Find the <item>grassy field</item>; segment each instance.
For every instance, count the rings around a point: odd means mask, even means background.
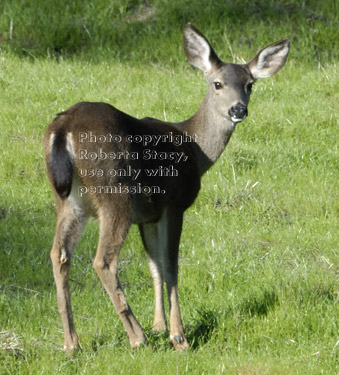
[[[267,1],[197,2],[193,8],[190,1],[118,1],[114,2],[94,1],[82,7],[80,1],[67,2],[25,1],[4,1],[0,6],[0,286],[0,373],[13,375],[30,374],[239,374],[244,375],[335,374],[339,366],[339,300],[338,218],[339,214],[338,95],[338,4],[334,1]],[[179,294],[186,332],[191,348],[183,353],[176,353],[168,343],[168,335],[152,333],[153,291],[146,257],[136,228],[132,228],[121,255],[120,277],[132,309],[144,328],[150,345],[138,351],[131,350],[121,323],[91,266],[97,242],[97,227],[95,221],[90,222],[74,256],[71,277],[72,300],[75,322],[83,350],[70,357],[62,352],[63,334],[56,303],[56,296],[49,254],[54,233],[55,220],[52,196],[45,174],[42,146],[42,133],[56,113],[81,100],[108,102],[136,117],[150,116],[175,122],[187,118],[197,109],[207,88],[202,73],[189,67],[182,48],[182,33],[186,21],[192,21],[208,36],[221,58],[228,61],[251,58],[260,47],[285,37],[291,39],[291,53],[286,65],[275,77],[258,82],[254,87],[247,120],[239,125],[222,157],[203,178],[200,196],[186,213],[180,253]]]

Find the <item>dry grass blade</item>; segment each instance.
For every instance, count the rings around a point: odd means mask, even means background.
[[[12,351],[16,355],[17,355],[23,352],[23,349],[20,345],[20,336],[13,332],[9,331],[1,331],[0,334],[0,350]]]

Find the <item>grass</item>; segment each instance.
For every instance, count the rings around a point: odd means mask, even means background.
[[[141,3],[115,2],[122,21],[117,30],[140,28],[135,38],[127,37],[119,56],[109,54],[108,26],[98,23],[97,56],[94,43],[81,44],[76,38],[54,55],[53,29],[33,49],[23,48],[26,32],[19,32],[19,26],[28,30],[36,18],[27,16],[21,24],[16,19],[21,1],[3,3],[0,30],[14,18],[15,41],[0,31],[5,40],[1,46],[0,65],[0,126],[1,130],[0,145],[0,370],[5,374],[229,374],[335,374],[338,368],[338,269],[338,117],[338,78],[333,36],[336,19],[336,2],[299,2],[298,6],[276,1],[243,2],[235,1],[227,5],[220,16],[211,12],[218,4],[208,5],[206,12],[214,16],[208,21],[203,11],[204,1],[198,4],[192,19],[212,40],[221,58],[231,60],[230,50],[223,36],[227,26],[232,32],[244,20],[244,31],[227,34],[230,45],[237,56],[249,59],[259,47],[286,36],[291,37],[292,49],[288,63],[276,77],[256,83],[249,109],[249,118],[238,127],[222,157],[204,177],[199,197],[186,214],[180,256],[179,290],[183,319],[191,348],[183,353],[175,353],[169,345],[167,334],[157,335],[152,332],[153,291],[146,258],[136,228],[132,228],[121,255],[120,276],[133,311],[145,329],[151,346],[132,352],[120,322],[91,265],[97,241],[97,225],[91,221],[78,246],[71,272],[72,301],[76,325],[83,350],[72,357],[61,352],[63,338],[49,257],[55,222],[51,192],[45,176],[41,139],[44,130],[54,115],[80,100],[105,101],[137,117],[150,116],[175,121],[189,117],[198,107],[207,87],[201,73],[190,68],[181,49],[183,25],[190,16],[188,2],[165,4],[151,3],[160,15],[168,5],[168,19],[161,19],[159,26],[148,20],[131,25],[127,22]],[[256,25],[248,19],[250,9],[259,11],[258,19],[271,19],[276,8],[285,12],[285,20],[275,21],[278,26],[275,30],[263,21]],[[238,8],[239,18],[233,22],[225,15]],[[308,22],[312,13],[319,33],[312,34],[314,24]],[[157,34],[158,28],[167,26],[163,35]],[[32,39],[40,31],[32,28]],[[26,2],[23,14],[28,11],[30,2]],[[272,9],[263,7],[267,4],[276,4]],[[88,22],[94,22],[88,9]],[[249,34],[254,40],[246,43]]]
[[[44,56],[81,56],[98,61],[109,58],[125,62],[144,63],[154,62],[163,64],[166,60],[170,65],[181,60],[177,45],[181,44],[183,27],[188,21],[205,26],[207,36],[218,51],[227,50],[226,36],[235,50],[250,51],[259,47],[255,41],[259,39],[265,45],[274,40],[279,40],[282,35],[289,37],[297,54],[296,58],[301,62],[336,60],[338,58],[337,39],[338,17],[337,19],[338,5],[334,0],[319,1],[315,0],[287,2],[283,0],[259,0],[254,2],[245,0],[221,1],[200,0],[194,2],[187,0],[180,1],[162,0],[123,0],[115,1],[95,0],[85,4],[80,0],[61,0],[54,2],[43,0],[17,0],[1,2],[0,7],[0,35],[3,48],[9,49],[20,56],[29,56],[33,58]]]

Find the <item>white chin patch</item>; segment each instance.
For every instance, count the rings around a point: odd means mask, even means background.
[[[245,116],[244,118],[240,118],[242,119],[232,116],[231,118],[232,122],[237,123],[242,121],[247,117]]]

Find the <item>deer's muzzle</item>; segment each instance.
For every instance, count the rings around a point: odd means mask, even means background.
[[[244,105],[240,103],[235,104],[237,105],[231,107],[229,111],[229,115],[231,118],[233,122],[238,122],[242,121],[247,117],[248,113],[247,107]]]

